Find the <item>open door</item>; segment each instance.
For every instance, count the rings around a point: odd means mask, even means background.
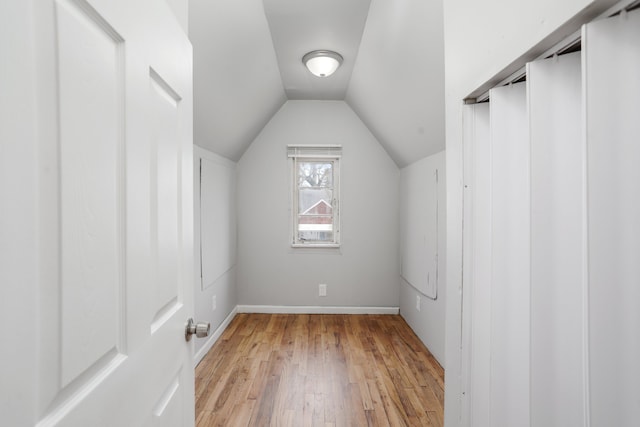
[[[25,100],[15,100],[28,106],[15,115],[14,137],[22,139],[21,129],[34,129],[24,139],[7,142],[15,145],[16,163],[21,163],[25,197],[13,200],[9,217],[23,233],[8,280],[17,285],[10,312],[26,314],[29,328],[8,341],[8,358],[3,363],[15,369],[2,378],[17,394],[2,402],[3,426],[194,426],[193,342],[185,340],[185,327],[193,309],[192,53],[188,39],[164,0],[44,0],[15,5],[14,34],[19,34],[25,68],[13,83],[26,89]]]

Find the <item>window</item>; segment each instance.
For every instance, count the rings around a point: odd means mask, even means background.
[[[341,155],[341,146],[332,145],[314,146],[297,145],[288,147],[288,156],[291,160],[292,182],[292,247],[336,247],[340,245],[339,214],[339,162]]]

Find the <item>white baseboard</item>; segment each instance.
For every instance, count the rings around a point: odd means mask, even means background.
[[[236,315],[238,311],[238,306],[236,306],[214,332],[215,333],[211,334],[203,346],[198,350],[194,356],[194,369],[206,355],[208,352],[217,341],[233,319]]]
[[[283,306],[261,305],[238,305],[236,308],[238,313],[251,313],[304,314],[389,314],[394,315],[399,314],[399,307],[354,307],[332,306]]]

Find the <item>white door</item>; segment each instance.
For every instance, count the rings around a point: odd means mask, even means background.
[[[185,341],[185,324],[193,308],[192,71],[191,44],[164,0],[10,0],[2,9],[9,39],[2,66],[17,67],[7,72],[11,86],[12,108],[2,103],[3,125],[7,114],[13,114],[3,137],[3,178],[14,170],[13,183],[3,182],[3,205],[12,207],[3,214],[2,258],[11,262],[3,272],[3,323],[13,322],[13,335],[3,333],[2,395],[0,424],[10,426],[194,426],[193,343]]]

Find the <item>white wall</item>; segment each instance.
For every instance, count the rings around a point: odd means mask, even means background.
[[[0,212],[0,308],[0,335],[2,339],[2,359],[7,362],[0,365],[0,412],[3,424],[14,426],[27,426],[36,424],[37,403],[35,397],[36,384],[38,384],[39,344],[34,328],[39,315],[39,306],[35,302],[39,296],[39,281],[42,275],[41,269],[36,267],[40,261],[40,226],[44,223],[38,210],[40,202],[41,180],[54,180],[53,173],[46,174],[45,164],[40,157],[42,125],[36,120],[40,109],[38,91],[33,82],[37,81],[38,71],[43,59],[27,53],[33,51],[37,21],[33,19],[33,11],[42,5],[34,1],[0,2],[0,14],[2,21],[0,28],[0,50],[3,54],[3,63],[12,65],[2,67],[0,85],[3,95],[0,100],[0,198],[2,205]],[[29,332],[17,334],[15,330],[16,319],[31,319]],[[16,120],[19,115],[25,119]]]
[[[233,0],[189,0],[189,37],[193,45],[194,79],[194,143],[236,162],[268,121],[284,103],[286,98],[268,24],[266,19],[262,0],[237,1]]]
[[[398,284],[399,273],[398,238],[399,170],[378,142],[346,103],[342,101],[288,101],[266,126],[238,162],[238,300],[241,305],[397,307],[399,299]],[[287,144],[340,144],[344,147],[341,163],[341,249],[290,248],[290,171],[286,150]],[[327,283],[327,297],[318,297],[318,283]]]
[[[508,69],[514,71],[523,66],[526,60],[531,60],[560,40],[579,29],[581,24],[596,16],[603,10],[617,1],[615,0],[565,0],[560,2],[553,0],[544,0],[513,3],[507,0],[486,0],[482,1],[466,0],[455,1],[444,0],[445,40],[445,95],[448,114],[452,99],[460,100],[488,82],[499,81],[503,70]],[[448,115],[447,124],[452,117]]]
[[[198,322],[211,322],[210,339],[195,339],[195,358],[198,362],[213,344],[217,337],[214,333],[235,310],[237,303],[236,278],[236,180],[236,163],[197,146],[194,146],[194,285],[194,319]],[[210,200],[221,209],[211,209],[208,217],[201,217],[200,159],[207,162],[208,167],[212,169],[212,175],[219,178],[226,188],[210,187]],[[209,226],[209,240],[218,239],[225,241],[223,245],[215,245],[218,241],[202,244],[201,225],[208,222]],[[213,273],[202,278],[203,264],[205,270]],[[216,310],[213,309],[212,296],[216,296]],[[227,260],[223,265],[216,261],[220,259]],[[201,254],[201,248],[205,249]],[[207,229],[206,225],[202,228]]]
[[[401,276],[400,295],[400,313],[414,331],[440,363],[444,366],[445,358],[446,259],[446,193],[445,170],[445,151],[441,152],[427,157],[406,167],[401,170],[400,206],[401,236],[401,254],[403,266],[403,277],[407,262],[422,262],[424,266],[430,263],[424,252],[425,247],[411,247],[405,244],[412,236],[422,240],[435,237],[413,232],[416,228],[425,228],[420,222],[425,219],[424,210],[434,199],[426,193],[424,183],[433,178],[436,170],[438,171],[437,199],[438,219],[437,242],[433,242],[437,248],[438,260],[437,295],[436,299],[429,298]],[[420,297],[420,310],[416,309],[416,297]],[[435,273],[435,268],[430,268],[431,273]],[[411,249],[416,253],[406,253]],[[425,246],[430,242],[424,241]]]
[[[345,100],[365,123],[400,167],[404,167],[417,160],[444,150],[444,55],[442,9],[442,0],[431,1],[415,0],[371,0],[366,24]]]

